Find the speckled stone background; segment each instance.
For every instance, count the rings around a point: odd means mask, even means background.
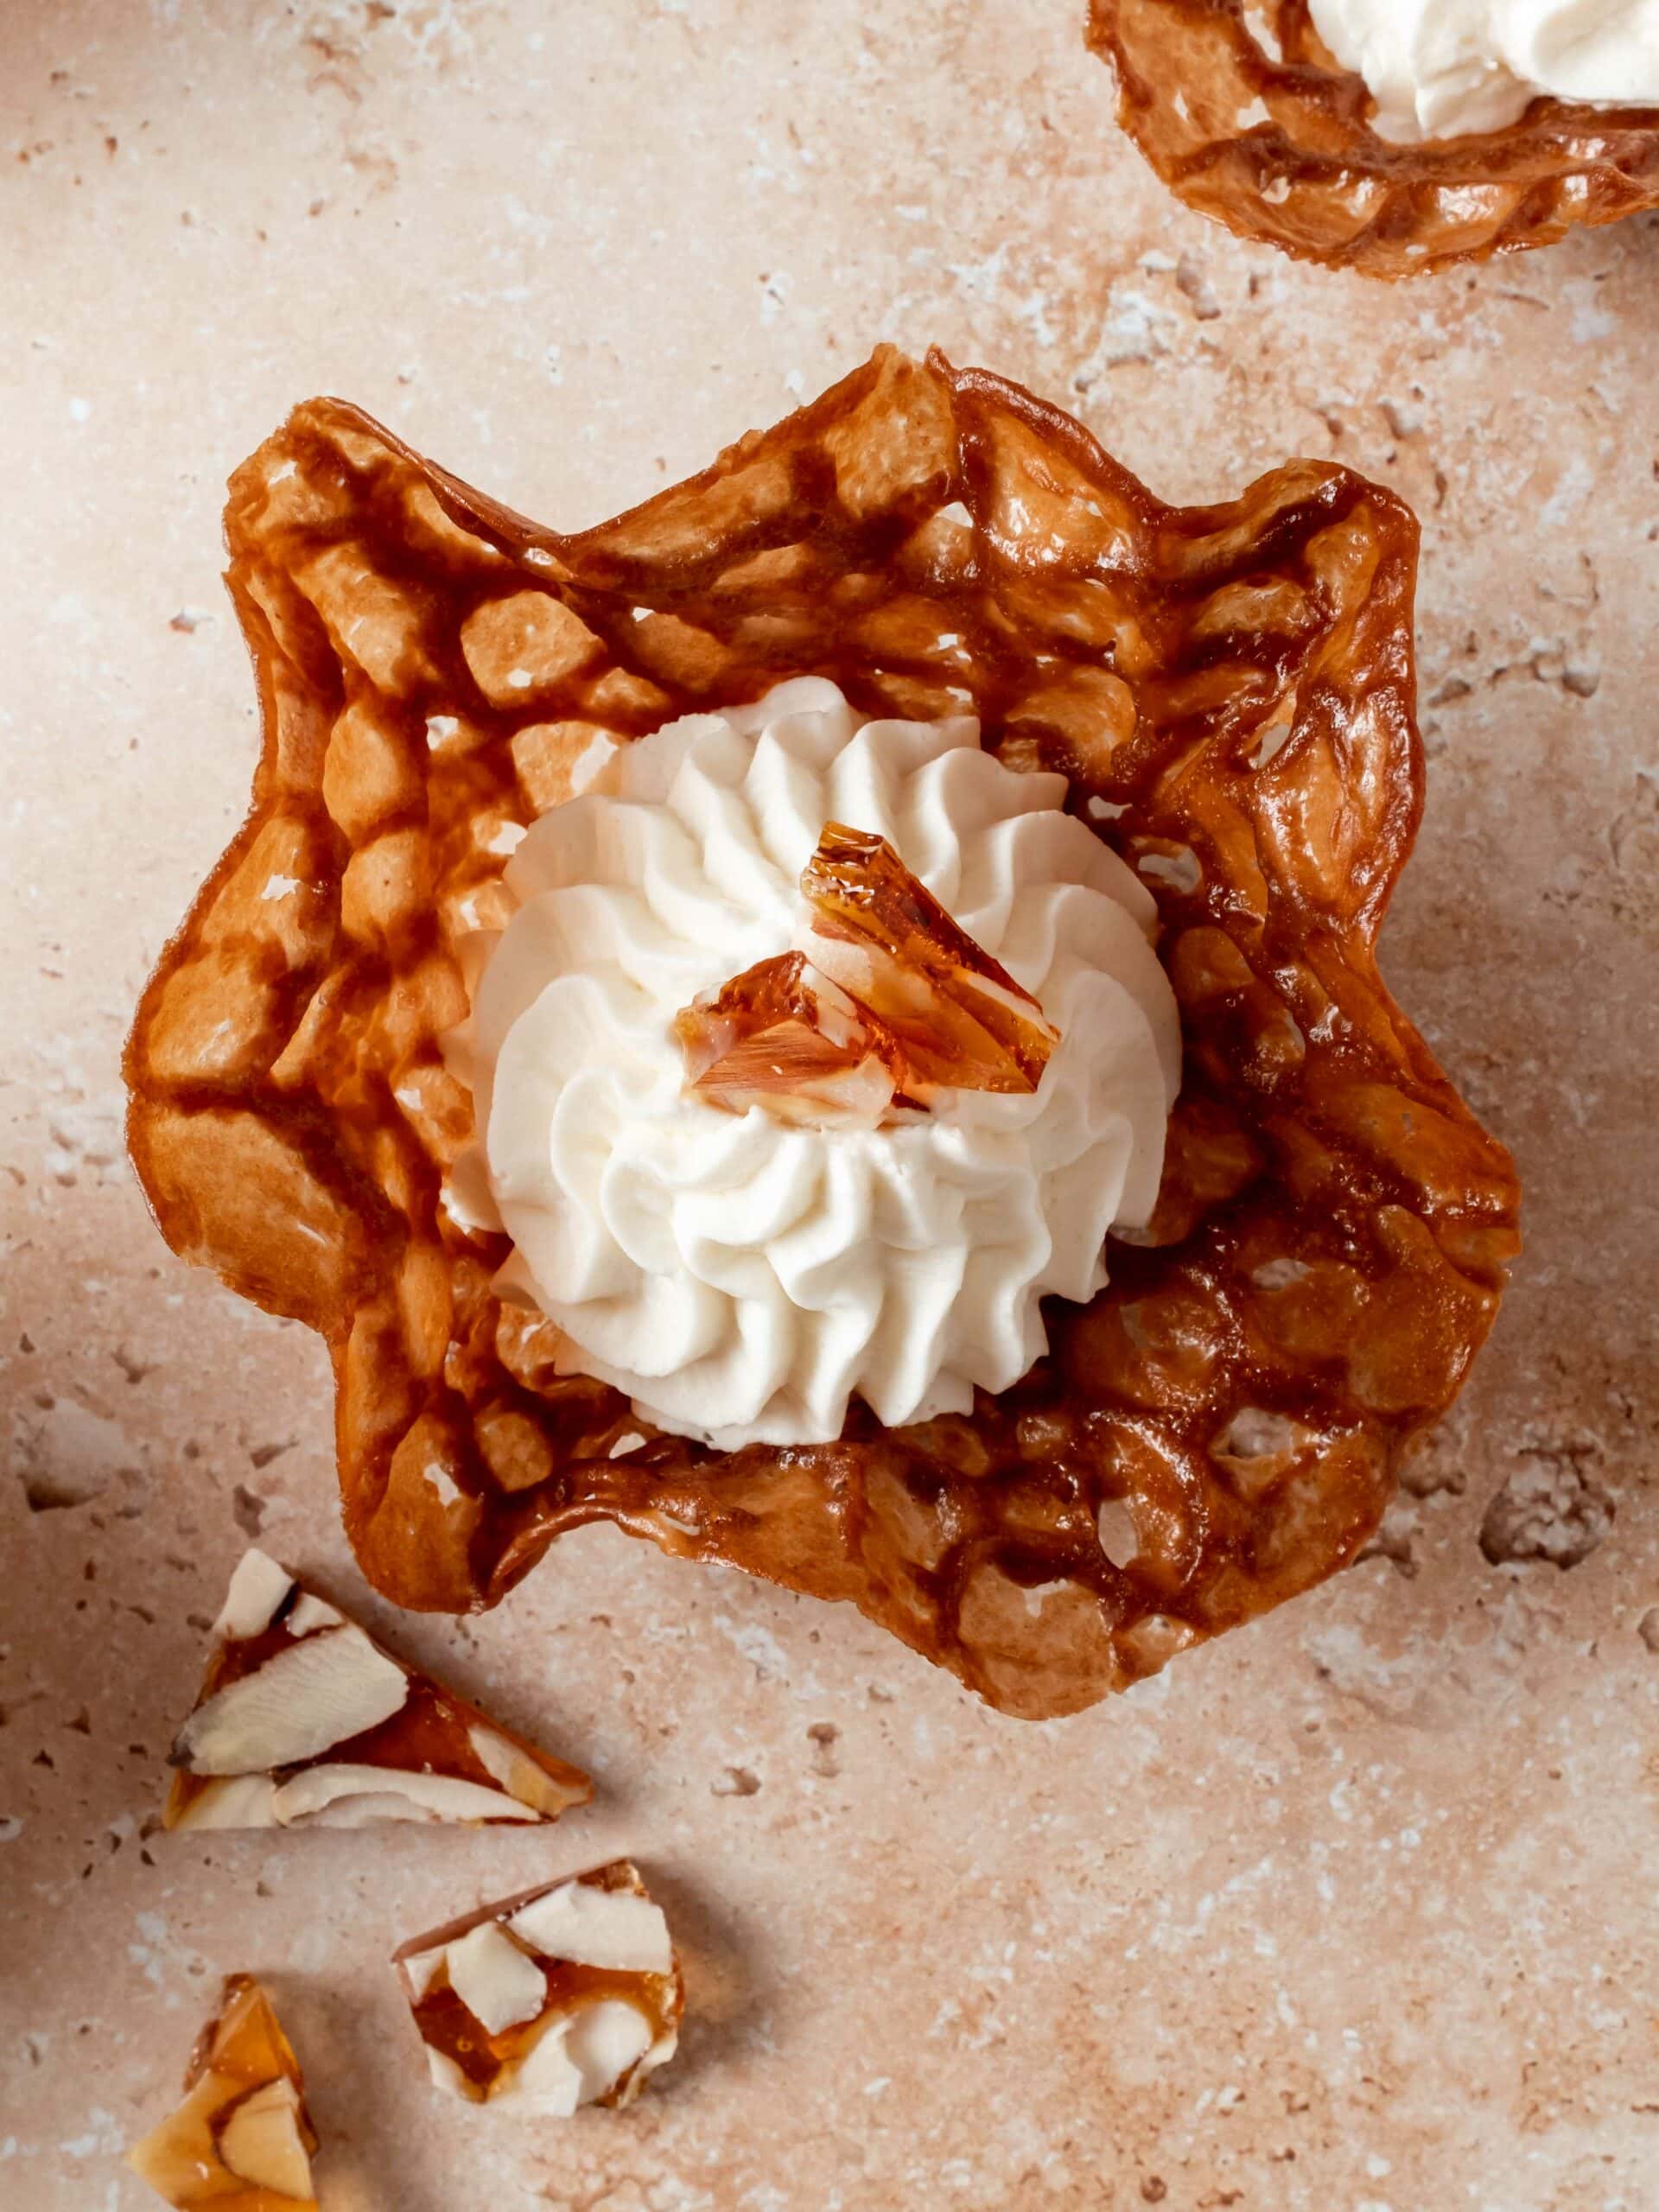
[[[890,2212],[890,2208],[1261,2208],[1262,2212],[1650,2212],[1659,2202],[1659,1519],[1655,1491],[1656,960],[1659,956],[1659,224],[1637,223],[1479,273],[1389,294],[1242,248],[1171,204],[1111,125],[1109,80],[1081,48],[1077,0],[0,0],[0,744],[3,748],[0,1355],[0,2201],[10,2212],[137,2212],[149,2199],[117,2154],[161,2115],[223,1970],[268,1974],[310,2074],[332,2212]],[[1393,985],[1522,1167],[1530,1246],[1493,1345],[1368,1560],[1323,1591],[1089,1716],[1037,1728],[997,1719],[857,1618],[587,1531],[493,1618],[373,1623],[599,1777],[592,1811],[538,1834],[391,1832],[168,1840],[156,1830],[162,1764],[229,1567],[248,1536],[359,1592],[335,1522],[325,1364],[316,1346],[171,1261],[123,1164],[118,1052],[142,976],[243,809],[255,741],[251,680],[217,578],[222,480],[300,396],[344,393],[480,486],[565,526],[634,502],[891,338],[993,365],[1068,404],[1166,495],[1222,498],[1287,453],[1334,454],[1396,486],[1426,523],[1420,634],[1431,811],[1384,945]],[[409,1932],[621,1846],[639,1853],[683,1932],[694,2010],[681,2061],[632,2113],[531,2126],[441,2104],[429,2089],[385,1956]]]

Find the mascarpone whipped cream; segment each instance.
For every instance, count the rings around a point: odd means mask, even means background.
[[[1339,62],[1362,76],[1376,100],[1376,130],[1384,137],[1406,143],[1498,130],[1517,120],[1535,98],[1546,94],[1585,104],[1659,105],[1659,0],[1309,0],[1315,29]]]
[[[860,721],[835,684],[803,677],[738,710],[689,716],[620,750],[593,785],[533,823],[505,869],[517,910],[486,954],[453,1062],[472,1084],[489,1191],[515,1249],[501,1287],[533,1301],[569,1339],[558,1365],[614,1383],[652,1425],[728,1448],[832,1440],[855,1391],[889,1427],[971,1408],[973,1389],[1008,1388],[1046,1350],[1041,1295],[1085,1300],[1103,1286],[1108,1228],[1144,1224],[1153,1209],[1180,1065],[1178,1010],[1153,946],[1156,910],[1144,886],[1083,823],[1064,814],[1065,778],[1013,772],[981,749],[976,720]],[[694,998],[804,941],[808,912],[798,880],[830,819],[881,836],[969,934],[1036,998],[1062,1035],[1033,1094],[947,1090],[931,1111],[876,1126],[798,1126],[753,1109],[740,1116],[690,1095],[672,1018]]]

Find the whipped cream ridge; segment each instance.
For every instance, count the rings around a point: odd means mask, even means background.
[[[620,750],[591,786],[533,823],[505,869],[516,910],[487,952],[452,1061],[472,1084],[489,1192],[515,1248],[500,1287],[539,1306],[569,1340],[558,1366],[614,1383],[652,1425],[729,1448],[834,1440],[855,1392],[888,1427],[971,1408],[974,1386],[997,1392],[1015,1382],[1046,1348],[1039,1297],[1086,1300],[1103,1285],[1107,1230],[1144,1224],[1154,1204],[1180,1065],[1178,1009],[1153,947],[1156,909],[1143,884],[1064,805],[1064,777],[1013,772],[981,748],[976,720],[859,721],[835,684],[801,677],[741,709],[688,716]],[[805,941],[800,873],[830,819],[882,836],[964,930],[1035,998],[1062,1035],[1033,1093],[943,1090],[930,1111],[877,1126],[802,1126],[754,1109],[740,1115],[690,1095],[673,1016],[699,995]]]
[[[1591,105],[1659,105],[1659,0],[1309,0],[1314,26],[1339,63],[1362,76],[1377,102],[1375,128],[1381,137],[1405,143],[1497,130],[1516,121],[1541,94]]]

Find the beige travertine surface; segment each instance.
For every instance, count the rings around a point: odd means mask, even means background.
[[[1652,1255],[1659,1205],[1654,1095],[1659,847],[1659,225],[1637,223],[1477,274],[1389,294],[1243,249],[1178,209],[1111,128],[1109,80],[1083,51],[1071,0],[784,7],[775,0],[376,0],[362,4],[10,0],[0,5],[0,314],[4,812],[0,1328],[0,2202],[20,2212],[136,2212],[149,2198],[117,2156],[164,2110],[223,1971],[264,1976],[308,2068],[328,2207],[472,2212],[511,2203],[601,2212],[863,2212],[901,2206],[1646,2212],[1659,2203],[1659,1533]],[[1526,1178],[1529,1253],[1474,1384],[1391,1516],[1378,1557],[1109,1707],[1041,1728],[997,1719],[859,1619],[587,1531],[489,1618],[397,1620],[362,1594],[337,1529],[321,1353],[170,1260],[122,1165],[118,1050],[142,976],[243,809],[254,744],[252,687],[216,575],[222,479],[299,396],[346,394],[477,485],[566,527],[613,512],[830,379],[884,336],[993,365],[1069,405],[1166,495],[1220,498],[1288,452],[1334,453],[1404,492],[1427,524],[1420,630],[1430,816],[1384,944],[1390,980]],[[166,1750],[231,1564],[250,1535],[337,1586],[392,1642],[596,1774],[595,1806],[542,1832],[165,1837],[156,1832]],[[385,1957],[401,1938],[475,1904],[629,1849],[676,1917],[692,2007],[681,2058],[633,2111],[536,2126],[456,2109],[429,2091]]]

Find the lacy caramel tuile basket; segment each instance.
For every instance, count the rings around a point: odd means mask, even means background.
[[[252,809],[148,985],[127,1052],[132,1154],[167,1241],[262,1306],[319,1329],[334,1359],[344,1520],[365,1573],[401,1605],[458,1611],[495,1604],[566,1529],[604,1518],[680,1557],[726,1561],[819,1598],[846,1599],[1006,1712],[1036,1718],[1077,1711],[1344,1567],[1377,1528],[1403,1453],[1454,1396],[1493,1319],[1516,1241],[1516,1181],[1380,982],[1372,945],[1421,810],[1410,625],[1418,530],[1398,499],[1341,467],[1294,461],[1217,507],[1163,505],[1068,417],[995,375],[883,351],[814,404],[619,519],[572,537],[543,530],[467,488],[346,404],[304,404],[232,480],[228,582],[254,658],[264,724]],[[437,1039],[467,1011],[457,948],[501,875],[504,830],[561,802],[600,731],[624,741],[683,711],[749,700],[804,671],[830,677],[866,711],[925,718],[972,709],[1004,763],[1065,771],[1072,805],[1150,884],[1184,1027],[1185,1071],[1155,1220],[1135,1243],[1112,1243],[1110,1287],[1084,1307],[1047,1302],[1050,1353],[1015,1387],[961,1416],[887,1432],[857,1403],[838,1442],[717,1454],[650,1429],[609,1387],[554,1373],[551,1326],[492,1291],[506,1240],[461,1230],[440,1202],[446,1172],[473,1135],[469,1093],[445,1070]]]
[[[1514,124],[1496,131],[1402,145],[1379,137],[1370,124],[1374,103],[1361,77],[1339,67],[1313,29],[1306,0],[1090,0],[1088,43],[1116,73],[1119,122],[1166,185],[1188,205],[1243,236],[1307,259],[1389,280],[1553,243],[1577,226],[1603,224],[1659,206],[1659,108],[1602,108],[1541,98]]]

